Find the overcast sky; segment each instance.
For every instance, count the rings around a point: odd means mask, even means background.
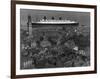
[[[27,9],[20,9],[20,16],[21,24],[22,26],[26,26],[27,24],[27,22],[28,18],[27,20],[28,15],[31,15],[32,16],[32,20],[34,21],[39,20],[43,18],[45,16],[48,18],[46,19],[51,19],[52,16],[54,16],[56,20],[57,19],[60,17],[62,17],[62,19],[69,19],[70,20],[79,22],[80,25],[85,25],[89,27],[90,25],[90,13],[88,12],[78,12],[64,11],[59,11],[45,10],[41,10]]]

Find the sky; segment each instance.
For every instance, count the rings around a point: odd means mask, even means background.
[[[23,26],[27,26],[27,24],[28,18],[27,20],[28,15],[31,15],[32,19],[32,21],[37,21],[41,19],[43,19],[44,15],[45,17],[46,15],[47,19],[51,19],[53,15],[55,18],[55,19],[59,19],[57,18],[62,17],[62,19],[67,19],[72,21],[76,21],[79,22],[80,27],[82,25],[87,25],[85,26],[90,27],[90,13],[88,12],[78,12],[64,11],[60,11],[46,10],[38,10],[34,9],[36,10],[32,9],[20,9],[20,17],[21,25]]]

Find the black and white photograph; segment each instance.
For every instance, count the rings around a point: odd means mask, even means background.
[[[79,67],[90,66],[90,13],[88,12],[82,12],[64,11],[41,10],[27,9],[20,9],[20,58],[20,68],[23,69],[34,69],[43,68],[47,68],[72,67]]]
[[[66,75],[83,74],[96,73],[96,6],[85,5],[69,4],[52,3],[34,2],[27,2],[29,3],[21,1],[14,3],[12,7],[12,23],[11,34],[12,38],[11,45],[12,43],[11,60],[12,65],[11,68],[12,72],[11,73],[13,78],[21,78],[36,77],[55,76]]]

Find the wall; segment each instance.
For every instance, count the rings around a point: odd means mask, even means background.
[[[10,52],[10,48],[11,50],[10,45],[10,30],[11,32],[10,27],[11,20],[10,16],[11,18],[10,9],[10,0],[0,0],[0,79],[9,79],[10,77],[10,57],[11,59]],[[100,24],[100,21],[99,23],[100,19],[100,0],[35,0],[38,1],[52,2],[65,3],[82,4],[97,5],[98,5],[98,25],[97,29],[99,30],[97,30],[98,36],[98,42],[97,47],[98,45],[98,51],[97,49],[98,53],[97,57],[98,61],[97,63],[98,65],[98,73],[96,74],[76,75],[66,76],[50,77],[34,78],[35,79],[100,79],[100,60],[99,62],[100,58],[100,53],[99,53],[100,51],[99,46],[100,48],[100,43],[99,39],[100,41],[100,35],[99,37],[100,31],[99,32],[100,26],[99,28]]]

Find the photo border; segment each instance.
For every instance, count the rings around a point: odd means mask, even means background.
[[[84,74],[88,74],[97,73],[97,6],[95,5],[87,5],[73,4],[56,3],[41,2],[26,1],[16,1],[12,0],[11,3],[11,79],[21,78],[25,78],[38,77],[54,76],[69,75],[75,75]],[[67,72],[55,73],[38,74],[31,74],[23,75],[25,74],[21,75],[16,75],[16,4],[21,4],[25,5],[23,4],[27,5],[25,4],[30,5],[37,5],[50,6],[65,7],[69,7],[84,8],[89,8],[94,9],[94,70],[88,71],[71,72]]]

